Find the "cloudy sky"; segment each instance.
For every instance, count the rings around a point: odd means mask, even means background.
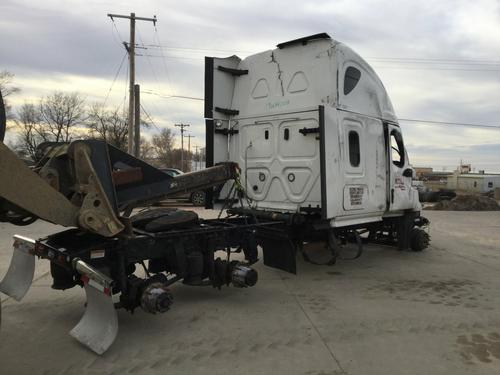
[[[332,37],[349,45],[373,66],[385,84],[399,118],[451,122],[481,124],[500,127],[500,0],[461,1],[457,0],[411,1],[400,0],[334,1],[237,1],[121,1],[63,0],[25,1],[1,0],[0,5],[0,70],[8,70],[15,74],[15,83],[23,91],[9,99],[15,108],[25,102],[35,101],[54,90],[79,91],[91,102],[105,102],[110,106],[123,106],[127,77],[126,58],[113,85],[113,80],[125,55],[122,41],[128,40],[128,21],[123,19],[109,20],[107,13],[129,14],[134,11],[137,16],[158,18],[157,29],[149,22],[137,22],[137,43],[147,46],[137,52],[137,83],[141,84],[143,105],[158,127],[172,127],[175,122],[191,123],[192,144],[204,146],[203,101],[167,98],[171,95],[203,97],[203,59],[204,55],[221,56],[236,54],[242,57],[274,47],[277,43],[320,32],[328,32]],[[461,159],[479,169],[500,172],[500,129],[427,124],[415,122],[401,122],[412,163],[417,166],[432,166],[439,170],[455,168]],[[159,131],[153,127],[148,133]]]

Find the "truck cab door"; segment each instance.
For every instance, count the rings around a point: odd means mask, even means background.
[[[413,194],[412,182],[413,170],[409,163],[408,156],[404,144],[401,129],[396,125],[389,123],[384,123],[387,149],[388,172],[389,176],[387,185],[388,187],[389,211],[396,211],[414,208],[419,201],[415,202],[415,194]]]

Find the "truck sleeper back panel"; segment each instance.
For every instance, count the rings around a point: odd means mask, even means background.
[[[213,138],[207,145],[207,153],[213,156],[213,162],[236,161],[243,168],[242,180],[253,208],[278,211],[298,212],[304,209],[316,210],[331,221],[331,226],[342,226],[381,220],[385,215],[410,209],[419,210],[418,196],[411,186],[412,172],[393,109],[384,87],[374,71],[364,60],[346,46],[331,39],[326,34],[304,42],[277,45],[283,47],[260,53],[241,60],[235,56],[225,59],[207,58],[206,111],[213,126],[207,139]],[[383,132],[389,126],[401,141],[394,147],[394,137]],[[323,108],[324,127],[320,126],[319,108]],[[393,148],[399,148],[400,159],[393,155]]]

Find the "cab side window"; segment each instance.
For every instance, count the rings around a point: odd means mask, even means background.
[[[358,132],[351,130],[348,135],[349,149],[349,157],[350,163],[352,167],[358,167],[360,164],[360,142]]]
[[[356,68],[352,66],[349,66],[346,70],[344,78],[344,85],[343,92],[344,90],[344,95],[347,95],[355,88],[359,81],[361,76],[361,72]]]
[[[405,158],[405,153],[403,141],[401,133],[395,130],[392,130],[390,136],[390,142],[392,161],[395,166],[402,168],[405,163],[404,156]]]

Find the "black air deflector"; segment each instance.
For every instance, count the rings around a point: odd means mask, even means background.
[[[228,73],[234,76],[239,76],[248,74],[248,70],[236,69],[225,67],[220,65],[216,68],[220,71]]]
[[[239,114],[239,110],[230,109],[226,108],[215,107],[215,111],[228,115],[237,115]]]
[[[214,62],[214,57],[205,57],[205,77],[204,88],[205,92],[204,111],[204,118],[213,118],[213,84],[214,78],[213,74]]]
[[[312,35],[293,40],[277,44],[277,47],[281,49],[290,46],[298,44],[307,45],[308,42],[312,40],[321,39],[331,39],[331,37],[326,33],[320,33]]]

